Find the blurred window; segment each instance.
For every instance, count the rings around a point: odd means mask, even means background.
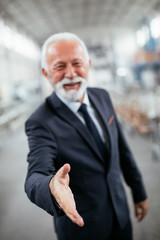
[[[0,22],[0,29],[1,33],[0,42],[1,45],[16,52],[20,54],[28,57],[32,59],[38,59],[40,56],[40,52],[39,48],[32,40],[10,28],[10,27],[3,23],[2,19]]]

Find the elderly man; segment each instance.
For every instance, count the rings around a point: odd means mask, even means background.
[[[44,43],[42,51],[42,73],[46,77],[53,87],[54,91],[26,122],[26,133],[28,136],[30,151],[28,158],[29,167],[25,185],[26,192],[31,201],[46,211],[53,216],[54,215],[56,231],[59,240],[108,240],[121,240],[132,240],[132,231],[125,193],[121,180],[122,173],[125,180],[131,188],[135,207],[135,215],[140,222],[147,213],[148,206],[148,202],[141,175],[138,169],[132,154],[127,144],[118,121],[108,93],[101,89],[91,88],[87,88],[87,81],[88,73],[91,63],[86,47],[83,42],[75,35],[71,33],[61,33],[52,36]]]

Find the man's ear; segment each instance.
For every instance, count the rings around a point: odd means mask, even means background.
[[[89,59],[89,69],[91,66],[91,59]]]
[[[41,71],[45,78],[46,77],[49,81],[49,77],[47,71],[43,68],[41,68]]]

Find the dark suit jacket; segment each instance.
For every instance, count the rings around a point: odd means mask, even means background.
[[[26,192],[31,201],[46,211],[50,214],[55,216],[57,232],[60,240],[71,239],[77,240],[80,239],[97,239],[101,240],[106,239],[107,229],[111,227],[110,210],[112,207],[121,228],[125,226],[129,219],[129,215],[125,193],[121,180],[121,173],[123,173],[124,179],[130,187],[132,191],[134,202],[142,201],[146,199],[146,195],[141,176],[134,159],[125,139],[108,94],[105,90],[93,88],[88,88],[88,95],[91,103],[94,107],[98,114],[106,132],[108,149],[109,149],[107,159],[103,159],[99,152],[95,143],[89,131],[71,110],[63,103],[59,99],[54,93],[38,108],[26,122],[26,132],[28,136],[30,151],[28,157],[29,166],[25,186]],[[71,164],[70,181],[70,186],[75,198],[77,209],[84,219],[85,223],[85,227],[81,228],[72,223],[66,216],[58,216],[56,206],[49,190],[49,181],[58,169],[65,163]]]

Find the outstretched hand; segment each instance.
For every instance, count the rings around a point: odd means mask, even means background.
[[[142,221],[145,216],[146,216],[148,209],[148,199],[147,199],[143,201],[135,204],[135,215],[138,221],[138,222]]]
[[[84,224],[84,222],[82,218],[77,211],[75,202],[74,197],[71,190],[69,186],[69,179],[70,165],[68,164],[64,164],[57,172],[55,176],[51,179],[49,186],[51,192],[53,196],[59,205],[63,210],[68,217],[75,223],[79,226],[82,227]]]

